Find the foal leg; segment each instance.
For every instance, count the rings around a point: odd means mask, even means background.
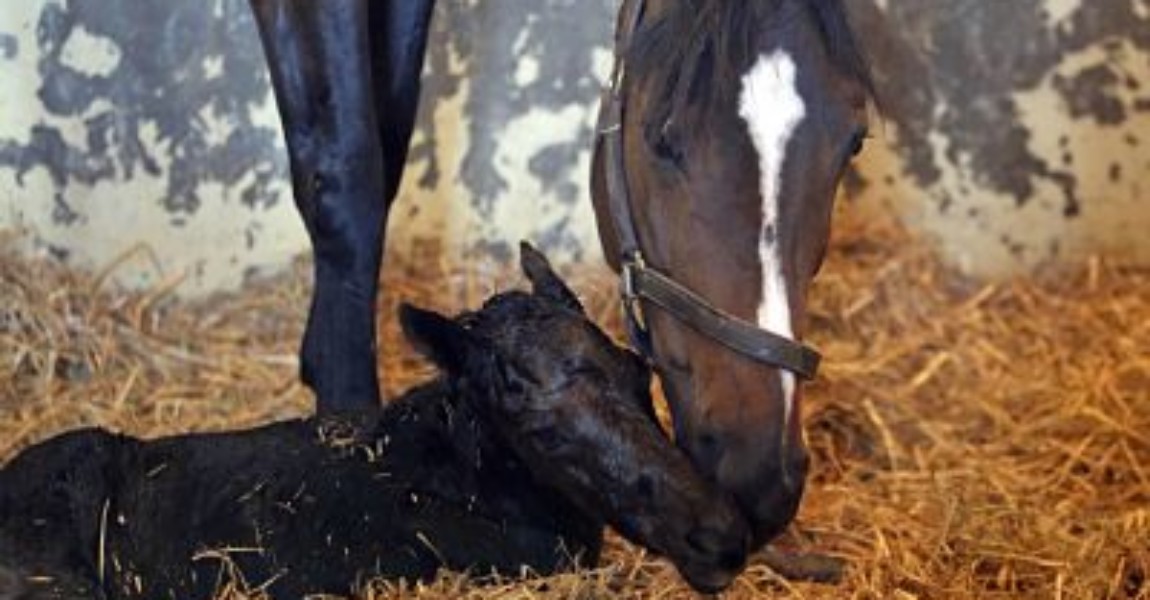
[[[269,66],[289,153],[294,196],[312,242],[315,260],[315,287],[301,354],[301,378],[316,392],[318,413],[375,407],[380,403],[376,362],[375,306],[386,216],[395,185],[379,167],[383,158],[375,110],[368,6],[371,0],[251,0]]]

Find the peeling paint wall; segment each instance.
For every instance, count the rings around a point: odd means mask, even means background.
[[[116,271],[122,281],[147,284],[186,274],[184,293],[234,287],[253,269],[277,268],[307,246],[289,195],[283,146],[263,61],[246,0],[23,0],[5,3],[0,18],[0,228],[29,228],[29,244],[87,268],[102,268],[128,253],[131,259]],[[1150,167],[1150,0],[856,0],[850,3],[879,76],[887,117],[851,180],[850,192],[864,206],[892,206],[937,239],[949,257],[973,273],[997,275],[1099,250],[1150,259],[1150,203],[1144,182]],[[562,261],[597,260],[599,250],[585,186],[599,88],[610,66],[609,42],[617,0],[440,0],[428,59],[424,101],[405,184],[391,220],[389,253],[434,245],[475,267],[511,258],[515,240],[528,236]]]
[[[263,76],[263,59],[245,0],[148,2],[113,0],[63,2],[26,0],[5,3],[0,15],[0,173],[0,227],[30,230],[28,244],[85,268],[102,268],[122,260],[114,274],[127,283],[149,285],[186,275],[185,291],[200,291],[235,286],[252,269],[280,266],[305,243],[302,229],[292,211],[276,113]]]
[[[617,0],[441,0],[437,8],[426,70],[423,107],[401,196],[393,212],[389,245],[396,251],[426,242],[446,246],[464,261],[512,260],[518,239],[529,238],[560,262],[595,259],[600,255],[586,184],[600,91],[612,64],[610,43]]]
[[[32,230],[31,244],[82,267],[100,268],[137,249],[115,272],[125,283],[146,285],[187,273],[181,290],[191,294],[236,286],[250,270],[281,266],[308,245],[292,206],[282,140],[262,56],[246,0],[24,0],[0,10],[0,68],[6,83],[0,87],[0,226]],[[392,216],[388,250],[393,253],[430,244],[447,249],[460,260],[509,260],[516,240],[531,237],[562,262],[596,257],[598,245],[585,189],[598,91],[608,69],[615,0],[445,0],[438,5],[426,74],[425,97],[403,190]]]
[[[876,133],[890,144],[886,151],[869,152],[859,167],[854,193],[865,200],[892,205],[939,241],[946,255],[969,273],[994,277],[1024,271],[1066,258],[1101,253],[1117,254],[1150,264],[1150,35],[1150,0],[945,0],[889,0],[854,5],[857,20],[876,69],[888,120]]]

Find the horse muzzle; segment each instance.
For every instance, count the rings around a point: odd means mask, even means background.
[[[721,488],[733,496],[750,527],[752,550],[760,548],[783,531],[796,515],[804,492],[809,459],[800,437],[793,439],[788,434],[785,443],[778,443],[782,436],[770,435],[757,436],[749,440],[742,434],[725,435],[712,433],[700,435],[689,435],[680,442],[698,469]]]

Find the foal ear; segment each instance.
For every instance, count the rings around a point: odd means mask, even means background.
[[[473,334],[453,320],[438,313],[421,309],[403,302],[399,309],[399,319],[405,336],[418,352],[450,374],[459,375],[466,369],[470,358],[478,355],[481,350],[480,342]]]
[[[520,242],[520,262],[522,271],[531,283],[535,294],[563,305],[580,312],[584,312],[584,308],[577,297],[555,273],[546,257],[525,240]]]

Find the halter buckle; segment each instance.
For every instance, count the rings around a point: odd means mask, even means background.
[[[646,264],[641,252],[636,251],[624,257],[621,266],[621,294],[624,301],[629,304],[634,302],[639,299],[635,279],[636,273],[646,269]]]
[[[639,302],[640,296],[635,276],[647,268],[641,252],[635,251],[624,255],[621,266],[620,292],[625,326],[632,345],[649,365],[654,365],[654,353],[650,333]]]

